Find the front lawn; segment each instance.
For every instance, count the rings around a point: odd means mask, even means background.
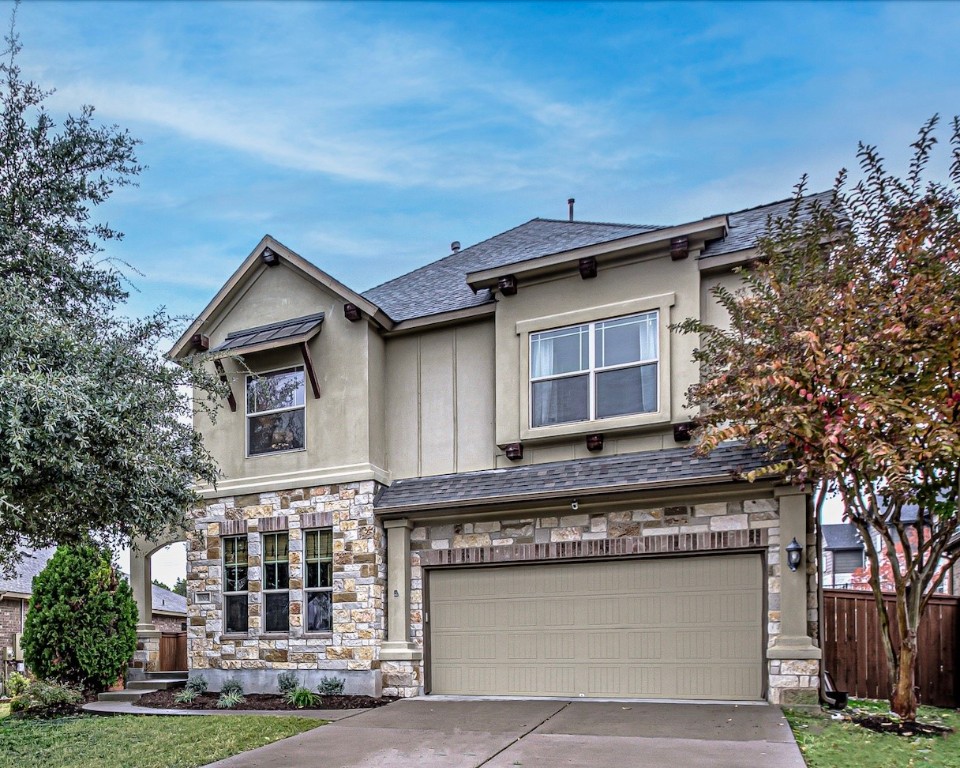
[[[300,733],[323,724],[322,720],[293,717],[256,716],[80,716],[51,721],[22,721],[8,718],[7,704],[0,706],[0,733],[0,768],[193,768]]]
[[[877,733],[852,723],[787,711],[787,716],[808,768],[906,768],[922,766],[932,768],[960,768],[960,732],[943,737],[907,737]],[[944,725],[960,731],[960,711],[921,706],[918,720]],[[863,701],[853,701],[850,705],[863,709],[887,710],[885,704]]]

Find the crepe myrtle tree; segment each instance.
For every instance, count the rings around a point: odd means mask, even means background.
[[[798,186],[788,215],[769,222],[755,261],[741,272],[745,286],[734,292],[716,286],[712,293],[729,314],[729,328],[690,319],[678,325],[681,332],[699,334],[702,379],[688,390],[688,405],[699,408],[697,435],[699,452],[708,453],[724,441],[737,440],[766,449],[768,463],[746,479],[783,474],[791,483],[818,485],[818,508],[828,493],[837,493],[865,543],[888,668],[892,711],[904,719],[916,719],[915,678],[918,628],[928,600],[957,556],[947,545],[957,533],[960,468],[960,119],[953,119],[949,168],[944,181],[927,179],[938,120],[934,116],[920,130],[905,179],[889,174],[875,146],[859,145],[860,180],[853,184],[842,170],[828,204],[805,200],[805,178]],[[881,594],[881,559],[887,565],[897,599],[888,613]],[[916,504],[919,513],[901,516],[905,506]]]
[[[20,46],[12,30],[0,71],[0,566],[12,568],[22,548],[78,543],[93,535],[102,544],[119,545],[138,535],[153,536],[182,519],[183,512],[194,500],[193,481],[214,482],[217,468],[191,425],[191,407],[215,408],[219,383],[201,368],[201,361],[174,366],[159,352],[164,340],[176,336],[175,321],[162,310],[142,319],[125,318],[126,282],[119,263],[103,254],[104,245],[121,240],[121,233],[94,218],[94,210],[118,188],[132,184],[141,170],[135,152],[138,142],[126,131],[96,123],[93,108],[85,106],[58,124],[43,106],[49,93],[22,78],[16,59]],[[185,394],[192,388],[204,394],[191,404]]]

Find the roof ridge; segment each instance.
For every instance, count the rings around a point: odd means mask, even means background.
[[[543,217],[537,217],[531,221],[542,221],[554,223],[573,224],[584,224],[594,226],[601,226],[631,228],[640,228],[648,230],[653,230],[665,228],[670,225],[659,225],[641,224],[593,221],[581,220],[558,219]]]

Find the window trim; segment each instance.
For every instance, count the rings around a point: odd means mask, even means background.
[[[516,323],[515,330],[519,340],[519,434],[521,440],[533,440],[583,434],[599,429],[607,432],[669,423],[671,418],[671,357],[670,310],[676,303],[676,294],[672,292],[524,320]],[[579,421],[538,427],[531,426],[532,405],[530,367],[530,336],[534,333],[641,314],[653,310],[658,311],[658,411]]]
[[[307,395],[308,379],[305,364],[286,365],[258,372],[244,374],[244,454],[246,459],[257,459],[268,456],[306,451],[308,438],[307,403],[309,399]],[[250,454],[250,423],[251,417],[294,411],[295,410],[303,410],[304,415],[303,424],[303,447],[257,453]],[[288,371],[299,371],[304,375],[304,401],[303,405],[260,411],[253,413],[248,412],[249,402],[249,381],[253,378],[258,378]]]
[[[657,408],[652,411],[642,411],[605,417],[597,417],[598,397],[597,375],[614,371],[641,368],[652,365],[660,366],[659,333],[657,335],[657,356],[650,358],[604,366],[598,364],[598,355],[602,354],[597,346],[598,327],[603,323],[612,321],[644,318],[654,315],[658,330],[660,314],[658,308],[614,318],[608,318],[542,331],[531,331],[528,337],[529,353],[532,359],[534,338],[538,334],[559,331],[586,329],[587,341],[587,368],[575,371],[529,378],[528,409],[528,422],[533,429],[579,423],[604,421],[625,416],[638,416],[660,411],[661,385],[659,374],[656,381],[657,390],[656,395]],[[588,398],[586,418],[562,422],[557,424],[533,426],[535,399],[533,395],[533,388],[536,383],[585,376],[588,382],[587,393]]]
[[[331,635],[333,630],[333,593],[334,589],[333,582],[333,526],[320,526],[303,530],[303,552],[302,556],[303,568],[303,628],[304,634],[314,637]],[[331,539],[331,552],[329,558],[315,558],[316,563],[324,563],[329,561],[331,565],[331,583],[329,587],[308,587],[309,564],[315,560],[307,558],[308,548],[307,537],[313,533],[317,533],[329,530]],[[309,597],[316,592],[326,592],[330,593],[331,619],[331,625],[329,630],[309,630],[308,625]]]
[[[250,634],[249,591],[250,578],[249,573],[250,568],[249,559],[249,538],[247,534],[238,534],[234,535],[221,537],[221,545],[222,551],[221,560],[223,569],[222,576],[221,592],[223,601],[222,610],[223,621],[222,626],[222,634],[226,636],[241,637],[246,637]],[[227,590],[227,550],[226,541],[231,540],[239,540],[246,539],[247,547],[247,559],[246,563],[247,577],[246,581],[247,589],[240,591]],[[245,630],[228,629],[227,623],[228,621],[227,598],[243,595],[247,602],[247,621]],[[238,567],[235,563],[232,567]]]

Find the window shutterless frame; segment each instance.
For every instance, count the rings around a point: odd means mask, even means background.
[[[528,424],[533,428],[580,422],[598,421],[608,417],[598,415],[598,392],[597,377],[607,373],[652,367],[655,386],[655,399],[651,407],[611,414],[611,417],[656,412],[661,403],[660,378],[659,311],[655,309],[648,311],[616,318],[611,318],[559,328],[529,333],[529,345]],[[586,410],[584,417],[542,423],[538,424],[536,415],[537,403],[535,388],[540,383],[574,379],[578,377],[587,377]],[[653,343],[653,354],[639,355],[636,359],[605,365],[600,363],[606,359],[606,348],[607,330],[631,321],[652,324],[652,333],[649,337]],[[534,352],[536,345],[559,338],[569,338],[576,334],[581,341],[586,337],[587,346],[585,358],[581,349],[579,368],[572,370],[567,370],[557,374],[535,375],[538,366],[534,360]]]
[[[262,561],[263,631],[269,633],[279,632],[284,633],[289,631],[289,540],[288,531],[266,533],[262,534],[261,543]]]
[[[332,596],[333,574],[332,528],[304,530],[304,546],[305,630],[309,632],[332,632]]]
[[[226,634],[246,634],[249,629],[248,590],[248,543],[246,535],[226,537],[221,540],[223,563],[223,606],[224,622],[223,629]]]
[[[247,375],[245,379],[244,394],[245,405],[244,410],[245,427],[244,436],[246,458],[256,458],[273,455],[279,453],[286,453],[306,450],[307,435],[305,370],[303,365],[279,367],[278,368]],[[302,411],[302,445],[286,448],[251,452],[251,424],[254,419],[260,419],[294,412]],[[298,389],[302,403],[278,408],[251,411],[250,388],[251,383],[259,379],[265,379],[287,373],[299,373],[300,379]]]

